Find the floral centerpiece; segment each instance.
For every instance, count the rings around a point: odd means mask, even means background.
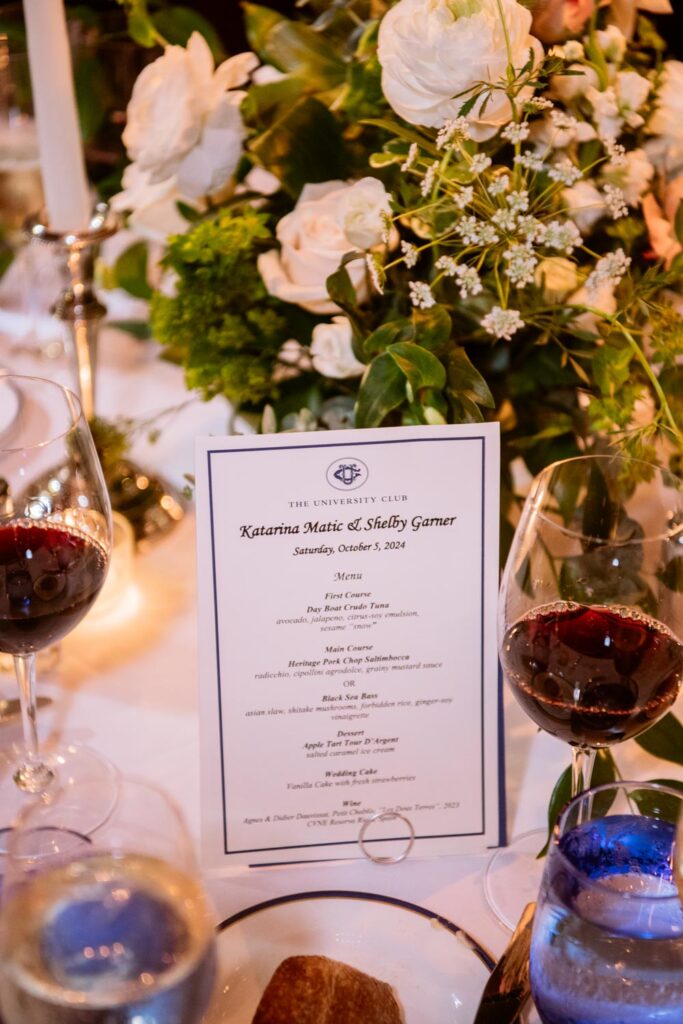
[[[681,465],[683,393],[683,63],[667,58],[665,42],[647,15],[670,13],[669,0],[548,0],[534,9],[512,0],[309,0],[300,20],[290,20],[264,6],[244,5],[252,51],[215,66],[210,50],[198,33],[183,47],[171,46],[141,74],[133,91],[124,138],[131,159],[116,204],[139,230],[163,240],[161,271],[151,301],[151,326],[167,357],[184,365],[188,387],[253,413],[262,431],[500,420],[505,511],[513,521],[517,503],[515,465],[535,472],[549,461],[616,444],[638,457]],[[682,729],[670,715],[659,733],[680,744]],[[614,766],[607,754],[597,764],[608,776]],[[654,730],[642,740],[655,747]]]

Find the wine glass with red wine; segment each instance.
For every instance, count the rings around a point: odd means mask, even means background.
[[[549,466],[534,479],[521,515],[503,575],[499,608],[500,659],[507,683],[525,713],[542,729],[570,745],[572,754],[572,797],[590,786],[596,752],[638,735],[664,716],[678,696],[683,676],[683,482],[670,473],[648,463],[616,455],[592,455],[567,460]]]
[[[0,651],[13,656],[20,696],[24,750],[8,759],[9,770],[0,782],[1,826],[6,826],[25,795],[42,794],[56,783],[84,776],[94,781],[100,775],[111,775],[112,768],[88,749],[70,746],[41,755],[36,728],[35,655],[67,635],[88,612],[104,583],[111,551],[111,517],[108,495],[90,431],[77,398],[69,390],[52,381],[8,374],[0,378],[4,396],[11,395],[18,412],[0,439]]]

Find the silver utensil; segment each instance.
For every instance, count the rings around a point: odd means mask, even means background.
[[[532,902],[526,906],[510,941],[502,956],[498,961],[485,987],[473,1024],[515,1024],[530,996],[529,963],[529,955],[533,918],[536,904]]]

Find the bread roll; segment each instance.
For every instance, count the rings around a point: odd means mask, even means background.
[[[265,990],[251,1024],[403,1024],[403,1017],[391,986],[341,962],[322,956],[313,955],[288,957],[277,968]]]

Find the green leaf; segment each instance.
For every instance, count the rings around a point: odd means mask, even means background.
[[[349,274],[344,265],[341,268],[327,278],[326,283],[328,294],[331,300],[344,309],[350,308],[355,309],[358,305],[357,295]]]
[[[660,570],[656,574],[658,579],[669,589],[678,593],[683,593],[683,556],[677,556],[672,559]]]
[[[406,338],[410,335],[411,325],[407,320],[387,322],[374,330],[362,343],[362,353],[369,360],[379,353],[385,351],[389,345]]]
[[[446,372],[444,366],[432,353],[413,342],[398,342],[388,347],[387,352],[395,362],[407,379],[414,393],[423,388],[433,387],[439,389],[444,388],[446,381]]]
[[[636,804],[642,814],[668,821],[675,824],[678,820],[682,804],[680,800],[669,794],[643,789],[631,791],[631,798]],[[683,798],[683,784],[680,780],[662,779],[654,779],[649,781],[678,790]]]
[[[392,120],[388,118],[366,118],[359,123],[376,127],[385,131],[396,137],[404,140],[410,143],[416,143],[427,153],[436,156],[438,152],[434,143],[433,139],[419,132],[418,130],[407,127],[404,123]]]
[[[618,394],[621,387],[629,378],[632,353],[628,347],[617,347],[607,344],[597,349],[592,360],[593,373],[595,381],[603,395],[613,397]]]
[[[148,12],[144,0],[137,0],[128,12],[127,21],[128,32],[132,39],[140,45],[147,49],[157,44],[157,34],[154,25]]]
[[[464,348],[456,346],[449,355],[448,364],[448,380],[449,388],[461,398],[465,396],[479,405],[489,408],[495,407],[495,401],[485,380],[470,360]]]
[[[117,259],[113,269],[116,285],[122,288],[135,297],[145,299],[151,298],[152,290],[147,280],[147,270],[148,250],[145,242],[137,242],[124,251]]]
[[[259,163],[276,175],[293,198],[297,198],[305,184],[346,178],[349,172],[348,161],[338,121],[322,102],[307,96],[297,102],[267,131],[253,142],[252,149]]]
[[[414,340],[421,346],[436,355],[444,355],[449,345],[452,329],[452,324],[450,316],[444,306],[437,304],[425,310],[414,309],[412,315],[412,321],[414,329]]]
[[[548,807],[548,834],[546,842],[544,846],[537,856],[539,858],[546,856],[555,826],[563,810],[569,802],[571,798],[571,780],[572,776],[571,765],[563,771],[554,787]]]
[[[675,764],[683,766],[683,726],[674,714],[670,712],[646,731],[635,737],[636,743],[653,756],[669,761]]]
[[[342,84],[346,77],[345,64],[327,38],[304,23],[293,21],[281,16],[273,17],[273,12],[263,13],[264,9],[253,5],[245,5],[247,31],[252,45],[265,63],[269,63],[284,72],[305,73],[320,89],[329,89]]]
[[[405,156],[388,152],[378,152],[370,155],[369,162],[370,166],[375,169],[383,168],[395,164],[401,164],[405,161]]]
[[[190,223],[196,222],[202,219],[201,211],[181,200],[176,201],[176,208],[181,216]]]
[[[406,378],[396,362],[387,351],[374,358],[362,379],[357,402],[355,423],[359,427],[373,427],[380,426],[388,414],[402,404],[406,397]]]
[[[155,12],[152,18],[153,23],[160,35],[169,43],[185,46],[194,31],[198,31],[206,40],[216,61],[219,62],[225,58],[225,53],[219,36],[209,21],[201,14],[190,7],[182,6],[170,6]]]

